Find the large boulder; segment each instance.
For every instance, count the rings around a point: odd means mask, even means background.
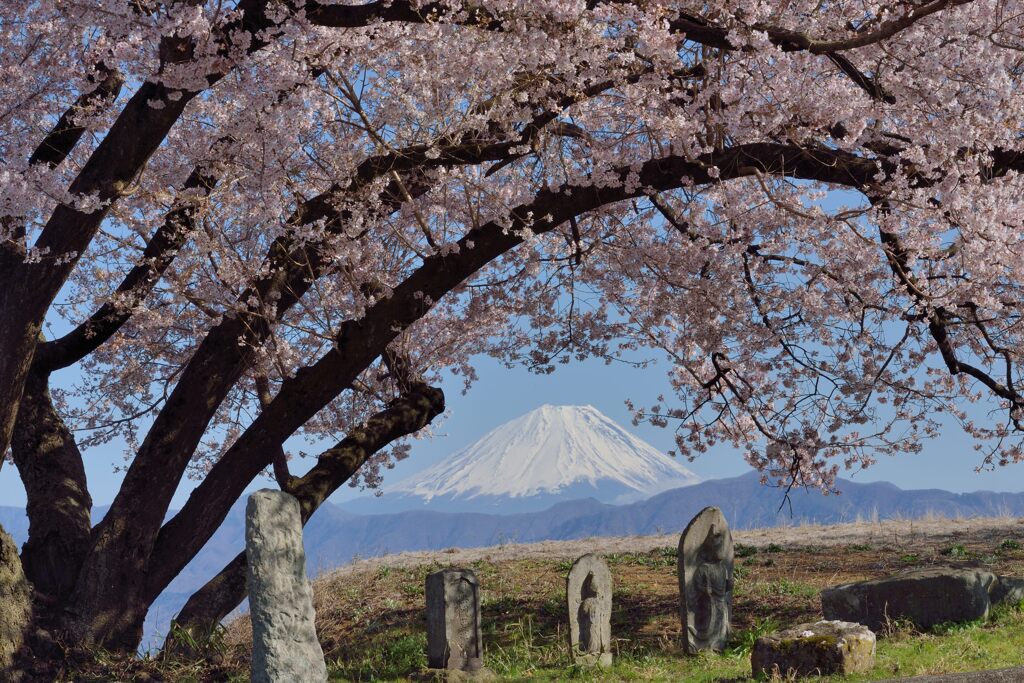
[[[0,527],[0,673],[10,667],[15,653],[19,650],[24,640],[24,636],[31,619],[31,587],[23,571],[16,545],[10,536]]]
[[[888,577],[827,588],[821,594],[822,609],[826,619],[861,623],[874,630],[879,630],[891,621],[908,620],[920,628],[925,629],[945,622],[960,622],[986,618],[992,605],[1003,600],[1019,601],[1024,594],[1024,580],[1002,577],[983,569],[967,567],[942,566],[914,570]]]
[[[760,637],[756,640],[751,657],[752,673],[754,677],[777,674],[782,677],[842,674],[849,674],[868,671],[874,666],[876,637],[873,632],[861,624],[838,621],[817,621]]]

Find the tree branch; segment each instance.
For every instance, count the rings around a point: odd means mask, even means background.
[[[317,463],[306,475],[295,480],[289,492],[300,501],[303,525],[327,498],[352,476],[374,454],[392,442],[422,429],[444,410],[444,395],[440,389],[418,384],[365,422],[333,447],[318,456]],[[189,642],[204,644],[221,620],[239,605],[246,595],[246,555],[243,551],[224,567],[214,578],[193,594],[177,616],[164,648],[165,652],[189,650]],[[183,560],[150,574],[149,595],[155,598],[188,561],[188,556],[179,555]],[[180,637],[182,632],[189,634],[187,640]],[[158,549],[163,547],[158,540]]]
[[[74,120],[79,113],[105,103],[113,102],[117,98],[123,84],[123,80],[118,70],[109,68],[105,63],[101,62],[97,66],[95,75],[91,80],[97,85],[94,89],[79,96],[74,103],[61,116],[58,121],[34,151],[29,160],[30,164],[44,163],[51,168],[59,166],[67,157],[85,132],[85,128],[77,124]]]
[[[195,167],[182,188],[187,192],[194,190],[198,193],[189,196],[169,212],[160,227],[146,245],[139,263],[131,269],[108,300],[87,319],[61,338],[40,343],[36,350],[35,365],[48,373],[72,365],[100,347],[118,331],[132,316],[134,308],[143,301],[172,262],[194,228],[198,205],[217,185],[219,178]]]
[[[31,371],[28,376],[13,433],[11,452],[27,495],[27,512],[29,519],[29,537],[23,548],[22,561],[25,571],[43,602],[58,604],[73,588],[82,561],[88,548],[91,534],[91,499],[88,490],[83,460],[73,436],[55,409],[49,391],[47,374]]]
[[[400,333],[428,313],[433,304],[466,281],[472,274],[523,242],[522,231],[528,227],[534,234],[546,233],[577,215],[618,201],[649,194],[652,188],[661,192],[691,183],[699,185],[761,173],[815,180],[857,188],[872,186],[877,170],[876,162],[837,150],[806,150],[796,146],[765,144],[746,145],[704,155],[692,161],[678,155],[652,160],[640,166],[638,187],[627,191],[624,186],[633,166],[616,169],[621,185],[604,187],[572,186],[541,190],[532,202],[515,207],[507,218],[472,229],[458,243],[453,253],[432,255],[387,297],[370,307],[361,319],[343,322],[334,347],[311,366],[305,367],[284,381],[276,397],[236,441],[193,492],[183,508],[160,531],[160,552],[154,551],[151,567],[174,562],[174,554],[184,552],[188,557],[204,545],[248,484],[269,462],[269,447],[286,439],[342,392],[375,360]],[[718,167],[718,177],[710,175],[711,168]]]

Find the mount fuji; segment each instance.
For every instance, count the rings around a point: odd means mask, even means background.
[[[486,512],[504,514],[543,510],[556,503],[589,497],[601,503],[624,504],[645,499],[663,491],[695,484],[701,480],[681,463],[633,435],[592,406],[564,406],[544,405],[491,431],[476,442],[423,471],[391,485],[383,485],[383,495],[373,500],[363,499],[342,505],[350,511],[379,513],[423,508],[447,512]]]

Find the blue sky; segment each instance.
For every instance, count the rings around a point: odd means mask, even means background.
[[[414,441],[411,456],[385,476],[385,482],[397,480],[427,466],[469,444],[497,426],[543,404],[591,404],[662,451],[673,448],[672,431],[643,425],[633,428],[623,401],[627,398],[648,406],[658,394],[671,395],[663,368],[655,367],[641,370],[622,364],[606,365],[598,360],[561,366],[553,375],[538,376],[521,369],[508,369],[487,358],[479,363],[479,380],[467,395],[462,395],[459,379],[445,383],[448,412],[431,439]],[[857,481],[890,481],[903,488],[941,488],[954,491],[992,490],[1001,491],[1024,491],[1024,465],[1012,466],[991,472],[975,473],[979,458],[965,437],[954,427],[949,427],[940,439],[926,443],[923,454],[882,459],[877,465],[854,476]],[[87,471],[95,504],[110,503],[121,477],[113,471],[115,465],[123,464],[119,447],[115,443],[86,453]],[[740,454],[727,447],[720,447],[702,456],[688,467],[704,479],[734,476],[750,471]],[[0,505],[24,505],[24,493],[13,466],[7,463],[0,471]],[[365,494],[345,487],[334,497],[337,501]],[[180,507],[192,482],[185,481],[173,504]],[[312,466],[310,460],[293,463],[296,474]],[[265,481],[252,488],[266,486]]]
[[[467,395],[460,395],[457,382],[445,387],[450,415],[437,430],[438,436],[430,441],[415,441],[411,456],[384,479],[395,481],[425,467],[469,444],[500,424],[544,404],[591,404],[663,452],[674,448],[673,431],[644,425],[633,427],[623,400],[631,397],[637,404],[650,405],[659,394],[672,395],[663,369],[658,367],[640,370],[621,364],[608,366],[598,361],[562,365],[553,375],[537,376],[520,369],[508,370],[496,362],[485,360],[480,367],[480,379]],[[857,481],[889,481],[903,488],[940,488],[958,492],[979,490],[1024,491],[1024,464],[980,473],[974,472],[981,458],[957,427],[949,426],[940,439],[926,443],[922,454],[882,458],[870,469],[855,473],[852,478]],[[727,446],[714,449],[686,465],[701,477],[709,479],[739,475],[751,471],[740,453]]]

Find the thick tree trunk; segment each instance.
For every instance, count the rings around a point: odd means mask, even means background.
[[[74,628],[82,640],[114,648],[134,648],[139,638],[147,602],[142,593],[142,578],[149,570],[151,553],[172,497],[202,436],[221,402],[250,365],[253,352],[266,338],[271,327],[258,306],[225,320],[210,331],[184,369],[179,380],[150,429],[126,475],[118,493],[102,523],[94,530],[92,547],[85,560],[72,600],[72,610],[81,616]],[[278,317],[291,308],[311,286],[314,276],[327,266],[322,250],[305,245],[291,246],[290,240],[279,240],[271,250],[269,273],[238,298],[240,302],[275,300]],[[330,216],[327,205],[306,206],[296,221]],[[267,448],[275,447],[281,440],[267,439]],[[183,553],[190,557],[198,548]],[[232,502],[240,495],[232,491]]]
[[[41,327],[42,314],[25,299],[23,288],[19,284],[21,279],[23,251],[12,246],[0,244],[0,467],[3,462],[3,456],[10,444],[26,377],[32,362],[34,352]]]
[[[208,335],[151,428],[127,474],[107,514],[94,531],[93,540],[71,599],[71,608],[78,616],[73,627],[77,638],[113,649],[133,650],[141,638],[141,625],[147,609],[143,593],[152,548],[169,504],[193,451],[204,433],[209,417],[248,364],[251,350],[238,344],[244,334],[242,321],[234,317],[225,321]]]
[[[28,497],[29,538],[22,550],[22,561],[26,574],[38,593],[50,602],[63,603],[73,588],[90,540],[92,502],[87,487],[82,457],[70,431],[54,409],[48,388],[48,376],[35,370],[29,372],[13,434],[12,453]]]
[[[440,389],[420,384],[412,387],[408,394],[393,402],[383,411],[377,414],[335,446],[320,455],[317,463],[304,477],[292,479],[290,491],[300,501],[303,525],[327,498],[352,476],[372,455],[396,439],[422,429],[444,410],[444,395]],[[219,623],[246,598],[246,554],[242,552],[190,598],[174,621],[174,626],[165,644],[165,650],[189,656],[200,656]],[[151,593],[164,581],[160,581],[151,588]]]
[[[0,321],[4,321],[0,328],[0,456],[5,453],[10,444],[23,381],[30,366],[43,315],[26,296],[29,292],[18,288],[24,285],[28,276],[25,265],[26,250],[24,225],[12,217],[4,217],[0,226],[0,231],[7,233],[0,241]],[[66,110],[29,159],[29,165],[44,164],[52,168],[59,166],[78,142],[86,129],[73,123],[74,115],[81,109],[115,99],[120,91],[122,84],[120,74],[101,63],[96,68],[97,80],[93,90],[80,96],[70,108]]]
[[[31,599],[31,589],[22,569],[14,542],[0,526],[0,680],[16,680],[9,670],[14,662],[14,657],[21,649],[32,618]]]

